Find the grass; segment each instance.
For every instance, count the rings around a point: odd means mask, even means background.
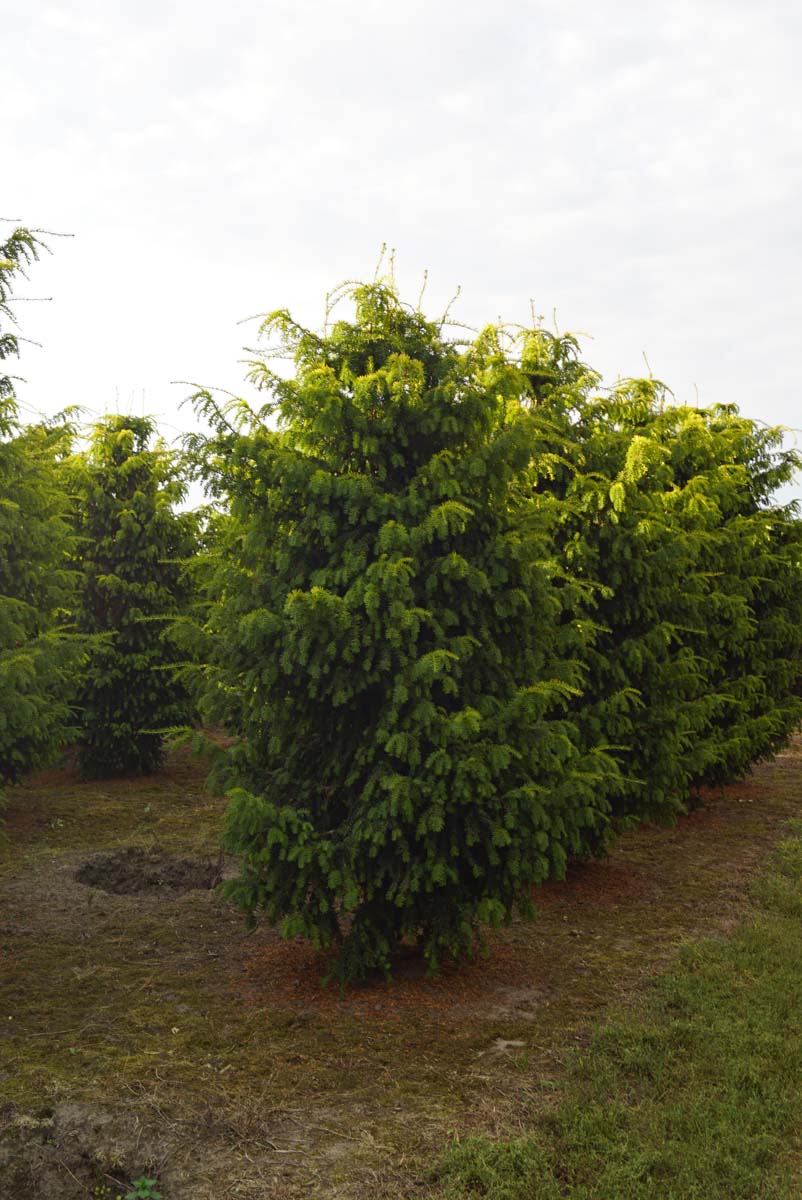
[[[264,925],[248,936],[240,916],[210,892],[113,896],[76,883],[74,869],[99,849],[157,845],[177,854],[215,857],[224,802],[204,792],[203,770],[181,751],[160,774],[141,780],[84,782],[66,768],[40,775],[11,791],[5,815],[8,840],[0,849],[0,1152],[8,1111],[46,1117],[66,1104],[82,1106],[115,1135],[98,1135],[97,1154],[119,1153],[127,1177],[152,1174],[167,1200],[263,1199],[399,1200],[403,1197],[654,1197],[790,1197],[779,1182],[799,1163],[797,1086],[791,1077],[797,1037],[789,959],[802,960],[793,930],[802,910],[802,854],[786,839],[775,871],[765,869],[790,820],[802,816],[802,746],[798,746],[670,829],[645,828],[624,838],[608,861],[574,867],[567,882],[537,890],[538,918],[489,935],[492,954],[433,980],[410,978],[346,994],[319,984],[326,963],[303,942],[282,942]],[[716,1192],[710,1185],[664,1182],[665,1164],[693,1145],[694,1122],[700,1129],[694,1171],[700,1165],[706,1127],[711,1160],[728,1155],[750,1183]],[[744,1149],[719,1136],[734,1073],[741,1080]],[[725,1042],[737,1025],[739,1042],[763,1056],[756,1102],[747,1104],[755,1066]],[[774,1024],[754,1024],[759,997],[780,1008]],[[64,1174],[57,1200],[86,1200]],[[84,1178],[66,1140],[58,1151],[75,1176]],[[706,931],[720,935],[708,944],[677,950]],[[14,1200],[50,1196],[35,1183]],[[450,1145],[434,1178],[429,1165]]]
[[[609,1023],[595,1035],[588,1048],[574,1056],[557,1092],[525,1135],[497,1142],[480,1136],[452,1146],[437,1166],[435,1195],[450,1200],[481,1196],[488,1200],[792,1200],[801,1194],[798,1155],[802,1114],[802,825],[777,850],[775,868],[754,884],[755,913],[729,937],[700,940],[683,947],[676,967],[655,979],[641,1012]]]

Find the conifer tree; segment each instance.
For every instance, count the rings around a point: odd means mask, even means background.
[[[77,500],[76,523],[81,590],[75,617],[80,631],[99,636],[82,684],[80,700],[80,762],[86,774],[104,776],[148,773],[160,765],[163,757],[164,729],[183,723],[187,715],[185,693],[171,668],[175,653],[166,630],[185,600],[183,561],[193,552],[195,516],[175,509],[185,494],[185,484],[175,457],[160,440],[150,446],[156,428],[148,417],[107,416],[94,426],[88,452],[74,460],[74,484]]]
[[[430,963],[470,947],[478,921],[507,918],[530,884],[563,872],[568,855],[602,851],[614,830],[645,819],[672,819],[698,784],[734,778],[757,758],[783,747],[802,716],[802,528],[793,506],[776,505],[773,495],[800,465],[780,436],[722,405],[709,410],[672,405],[658,381],[630,379],[605,393],[571,337],[493,327],[460,346],[399,301],[391,285],[353,288],[357,318],[319,336],[299,327],[282,311],[264,325],[296,363],[293,379],[273,371],[267,358],[253,361],[253,377],[271,396],[257,414],[238,402],[221,411],[206,392],[196,398],[216,435],[194,441],[208,484],[231,511],[220,519],[218,548],[204,562],[209,613],[200,634],[203,712],[238,737],[217,778],[233,786],[225,844],[244,860],[230,893],[251,916],[261,908],[288,933],[340,948],[338,974],[348,979],[387,964],[402,939],[422,945]]]
[[[236,405],[221,412],[207,392],[196,398],[217,436],[194,447],[219,497],[230,496],[231,516],[210,574],[212,603],[205,629],[207,662],[202,708],[208,720],[224,723],[239,739],[227,759],[227,783],[235,785],[227,818],[226,847],[243,857],[242,873],[228,890],[249,915],[260,909],[286,933],[339,949],[337,972],[345,980],[388,965],[402,940],[420,945],[430,965],[471,948],[479,922],[505,920],[517,902],[528,912],[528,885],[564,872],[568,856],[603,836],[608,811],[600,781],[613,766],[593,745],[583,751],[566,709],[582,680],[574,657],[593,627],[570,620],[577,587],[551,557],[552,498],[532,483],[554,467],[550,436],[526,401],[527,385],[490,328],[465,348],[446,341],[442,328],[401,304],[391,284],[354,287],[355,316],[320,336],[298,327],[286,312],[275,313],[263,327],[295,361],[295,376],[287,380],[260,359],[252,375],[271,397],[258,414]]]
[[[708,732],[714,747],[709,766],[698,776],[697,783],[723,783],[741,777],[750,765],[782,749],[802,721],[802,528],[796,503],[777,503],[776,491],[793,480],[800,466],[799,453],[783,448],[783,431],[742,417],[734,405],[718,405],[709,410],[671,409],[662,416],[675,479],[703,499],[711,527],[702,558],[711,581],[703,629],[695,634],[696,651],[704,663],[710,689],[721,697]]]
[[[12,308],[15,284],[37,257],[43,243],[31,231],[18,227],[0,246],[0,787],[53,757],[70,733],[72,722],[71,700],[83,646],[64,626],[65,611],[71,599],[69,503],[60,463],[69,446],[70,426],[61,420],[21,425],[14,379],[5,369],[5,363],[19,354],[19,338]]]
[[[538,331],[527,338],[523,361],[542,411],[561,430],[569,461],[553,477],[552,485],[562,502],[558,541],[561,555],[575,573],[599,582],[592,613],[604,631],[588,651],[585,692],[576,709],[577,722],[591,739],[602,734],[619,749],[623,771],[607,780],[617,823],[648,818],[667,819],[683,808],[696,784],[736,778],[756,759],[781,748],[802,718],[800,703],[802,603],[799,543],[802,531],[793,506],[776,506],[772,496],[798,469],[798,455],[782,449],[782,433],[739,416],[734,406],[696,409],[669,403],[665,387],[652,380],[631,380],[604,394],[598,376],[580,363],[575,340]]]

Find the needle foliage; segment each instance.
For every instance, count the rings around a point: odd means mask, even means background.
[[[44,247],[38,236],[25,228],[16,228],[0,246],[0,786],[51,759],[71,732],[74,679],[83,655],[83,643],[66,628],[65,617],[74,586],[69,562],[72,540],[69,519],[69,503],[62,467],[71,432],[65,421],[37,422],[24,427],[20,419],[15,379],[6,368],[19,353],[20,339],[13,312],[14,289]]]
[[[598,376],[580,364],[575,341],[538,332],[529,337],[524,354],[542,410],[560,428],[569,461],[553,482],[561,504],[557,552],[571,571],[604,585],[593,591],[593,615],[602,629],[588,653],[584,692],[577,716],[588,738],[603,736],[621,749],[622,772],[610,781],[613,813],[621,822],[668,818],[682,810],[697,787],[737,779],[754,762],[781,749],[802,720],[802,528],[794,504],[776,503],[777,490],[792,480],[800,464],[798,453],[783,448],[783,431],[742,417],[733,404],[704,409],[672,404],[666,388],[653,379],[628,380],[603,393]]]
[[[473,948],[479,925],[531,910],[530,886],[563,873],[571,856],[602,852],[616,831],[645,819],[672,820],[702,784],[731,779],[785,744],[802,717],[802,586],[800,525],[793,507],[773,500],[798,467],[798,457],[782,448],[782,432],[740,417],[735,406],[677,407],[657,380],[628,380],[606,391],[570,336],[492,326],[460,343],[400,301],[391,281],[346,288],[356,312],[317,335],[277,311],[262,326],[275,350],[253,360],[252,377],[268,397],[258,412],[237,400],[221,409],[206,391],[195,398],[214,434],[193,439],[196,458],[222,509],[216,545],[204,559],[207,615],[197,632],[201,711],[235,737],[217,776],[232,791],[224,843],[243,863],[229,891],[251,919],[260,909],[284,931],[339,950],[337,973],[343,981],[388,968],[401,942],[420,945],[430,965]],[[290,358],[291,373],[273,369],[273,354]]]
[[[300,328],[282,311],[264,325],[296,367],[289,380],[256,361],[253,376],[270,397],[258,414],[235,406],[222,413],[206,393],[197,397],[217,436],[197,449],[220,494],[230,499],[230,519],[209,579],[213,600],[205,632],[211,652],[202,704],[209,719],[223,723],[240,739],[227,758],[228,783],[234,783],[225,846],[243,857],[242,874],[229,891],[249,914],[261,909],[288,934],[340,949],[338,973],[347,980],[388,966],[402,940],[421,946],[429,962],[471,949],[479,923],[506,920],[517,902],[529,909],[528,886],[564,872],[568,857],[603,835],[608,813],[602,779],[615,766],[598,745],[583,746],[569,712],[583,681],[578,656],[593,630],[570,617],[582,591],[552,557],[553,498],[536,484],[554,468],[551,435],[527,400],[528,386],[490,328],[468,346],[456,346],[384,283],[354,288],[355,316],[320,336]]]
[[[85,774],[100,776],[140,774],[154,770],[163,760],[164,730],[186,721],[186,696],[172,669],[175,653],[166,630],[186,600],[183,562],[193,553],[196,522],[192,514],[175,510],[183,498],[185,487],[176,458],[160,440],[151,446],[155,428],[150,418],[112,415],[95,424],[87,454],[75,456],[72,466],[76,503],[76,565],[82,578],[75,619],[79,630],[94,637],[93,656],[83,677],[80,698],[80,761]]]

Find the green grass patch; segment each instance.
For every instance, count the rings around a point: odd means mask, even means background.
[[[432,1194],[450,1200],[483,1197],[489,1200],[784,1200],[799,1198],[799,1139],[802,1123],[802,826],[795,826],[792,836],[780,844],[771,870],[753,886],[754,910],[747,921],[726,939],[710,939],[683,946],[676,968],[654,980],[640,1009],[609,1024],[596,1033],[587,1049],[574,1055],[564,1077],[525,1135],[499,1142],[482,1135],[451,1146],[435,1168]]]

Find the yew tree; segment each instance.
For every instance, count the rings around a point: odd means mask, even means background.
[[[628,380],[605,392],[597,375],[580,362],[576,341],[538,331],[526,337],[522,359],[540,410],[560,430],[566,456],[549,483],[561,505],[556,550],[575,575],[597,582],[589,612],[602,628],[588,652],[583,695],[575,708],[578,725],[592,741],[600,736],[617,749],[623,770],[607,780],[614,821],[620,825],[647,818],[669,819],[683,809],[697,785],[735,779],[754,761],[782,748],[802,718],[802,528],[794,505],[777,503],[777,492],[799,469],[799,455],[784,448],[782,432],[741,416],[733,405],[696,408],[674,404],[665,387],[653,379]]]
[[[69,502],[61,463],[69,445],[70,427],[63,421],[21,423],[14,376],[6,372],[7,363],[18,356],[20,339],[12,308],[15,289],[27,266],[36,260],[43,245],[33,232],[19,227],[0,246],[0,786],[52,758],[71,733],[74,683],[84,646],[65,626],[65,614],[72,596],[72,577],[68,566],[72,540],[68,518]]]
[[[802,462],[799,453],[784,446],[784,430],[743,417],[734,405],[718,405],[708,410],[667,409],[662,417],[665,442],[669,445],[674,479],[698,498],[703,497],[709,531],[701,560],[710,580],[704,625],[692,635],[710,687],[720,698],[708,734],[713,747],[709,764],[695,782],[719,785],[741,777],[750,765],[783,749],[802,721],[802,527],[796,502],[781,502],[778,490],[793,482]]]
[[[468,345],[456,345],[383,282],[350,290],[356,313],[320,335],[299,327],[285,311],[270,316],[263,330],[294,363],[290,376],[273,370],[270,357],[253,361],[253,377],[268,397],[259,412],[234,404],[221,411],[207,392],[196,397],[215,434],[194,444],[207,479],[230,510],[208,569],[210,606],[205,624],[204,715],[235,735],[223,772],[231,794],[224,845],[242,858],[241,873],[228,890],[249,916],[261,910],[289,936],[301,934],[338,951],[336,973],[344,980],[388,968],[402,941],[419,946],[430,965],[473,948],[479,922],[506,920],[517,903],[528,912],[530,885],[564,872],[568,856],[603,838],[609,810],[601,781],[615,767],[601,750],[581,740],[568,710],[582,681],[579,660],[594,627],[571,618],[583,591],[553,559],[551,539],[556,505],[537,481],[555,469],[554,439],[531,403],[531,388],[491,327]]]
[[[76,501],[77,565],[82,580],[75,617],[79,630],[94,637],[94,651],[83,677],[80,697],[80,761],[85,774],[99,776],[142,774],[156,769],[164,757],[164,731],[187,721],[187,699],[173,668],[176,655],[168,629],[186,601],[184,563],[194,549],[195,517],[176,508],[185,495],[185,484],[177,458],[160,439],[153,443],[155,428],[151,419],[111,414],[95,424],[88,451],[73,460],[73,478]]]

